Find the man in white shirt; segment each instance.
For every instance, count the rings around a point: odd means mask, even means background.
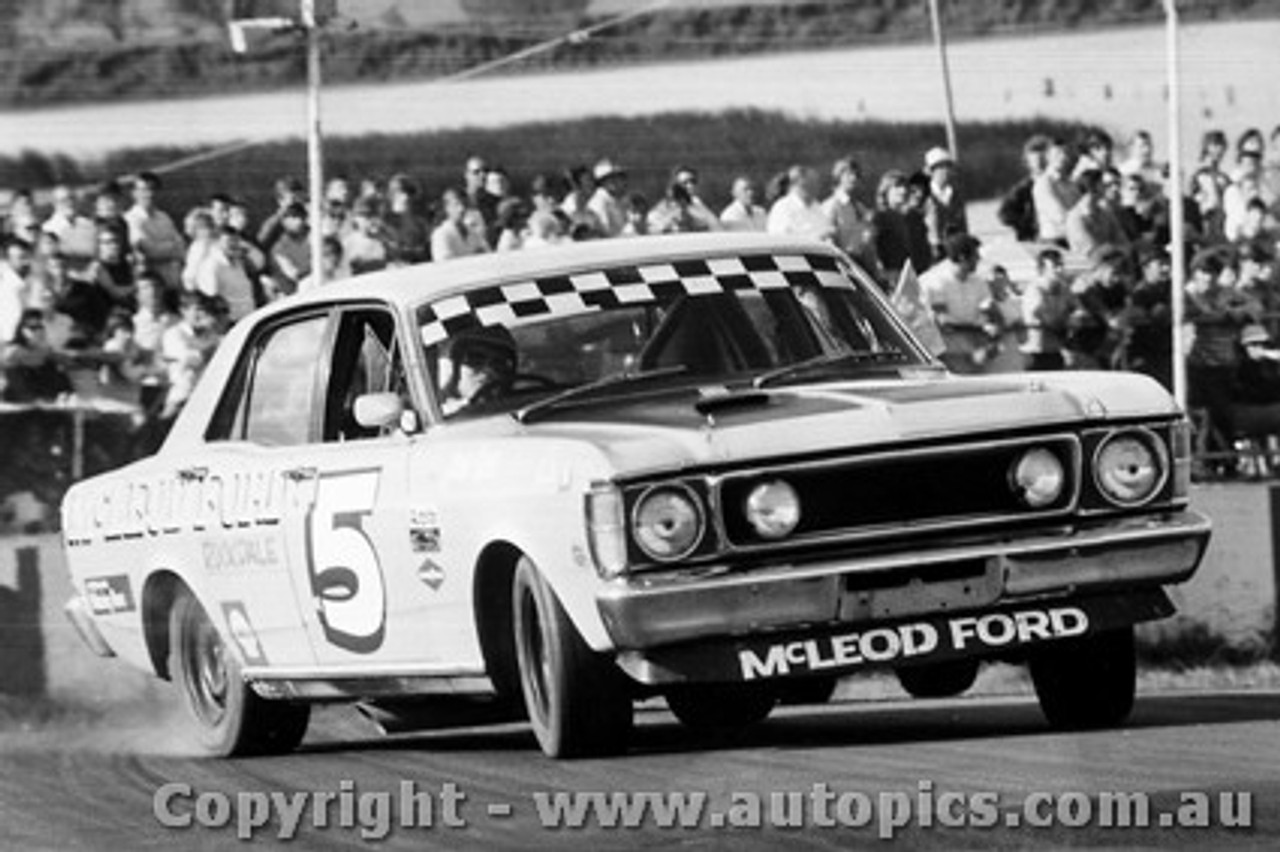
[[[626,195],[628,184],[626,171],[608,159],[602,159],[595,166],[593,172],[596,187],[588,202],[588,208],[594,212],[603,225],[604,235],[610,237],[620,235],[627,222],[626,207]]]
[[[801,236],[814,239],[830,241],[834,239],[835,230],[817,198],[817,178],[813,168],[796,164],[788,170],[788,191],[771,206],[767,221],[767,231],[772,234]]]
[[[4,262],[0,264],[0,341],[6,342],[13,339],[30,295],[30,277],[32,261],[32,250],[27,242],[17,237],[9,237],[5,244],[5,255]]]
[[[992,295],[986,277],[977,274],[980,256],[980,241],[968,234],[952,234],[945,242],[946,257],[919,277],[919,281],[944,337],[946,349],[941,358],[952,372],[971,373],[980,371],[987,348],[992,341],[984,328],[987,320],[983,309],[990,303]]]
[[[733,201],[723,209],[720,215],[720,223],[726,231],[757,231],[762,232],[766,229],[768,215],[764,208],[757,204],[758,190],[754,181],[750,177],[740,175],[734,179],[731,190]]]
[[[197,271],[195,278],[197,290],[205,295],[221,297],[227,305],[229,318],[234,322],[249,314],[258,306],[260,286],[256,279],[257,272],[252,269],[247,261],[242,238],[238,230],[225,225],[220,232],[217,243]]]
[[[464,197],[457,189],[449,188],[444,191],[441,198],[446,218],[433,231],[431,237],[431,252],[433,261],[440,261],[477,254],[488,253],[490,249],[482,230],[468,223],[468,208]]]
[[[1034,182],[1032,190],[1034,207],[1037,215],[1038,237],[1043,242],[1053,243],[1065,248],[1067,244],[1066,222],[1068,213],[1080,199],[1080,192],[1067,174],[1069,155],[1064,142],[1054,139],[1046,151],[1046,169]]]
[[[71,188],[64,184],[59,184],[52,189],[52,212],[42,225],[43,232],[55,235],[58,239],[63,253],[77,259],[88,259],[95,253],[96,241],[96,227],[89,217],[81,215],[77,209],[75,195]]]

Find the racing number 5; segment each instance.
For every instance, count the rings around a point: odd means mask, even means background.
[[[386,606],[385,584],[375,548],[362,527],[364,517],[373,513],[376,502],[380,471],[376,469],[319,476],[314,502],[307,516],[306,531],[307,556],[313,595],[317,603],[319,619],[326,638],[334,645],[356,653],[371,653],[381,646],[385,634]]]

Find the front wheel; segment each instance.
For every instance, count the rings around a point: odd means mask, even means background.
[[[784,683],[779,689],[778,694],[780,704],[789,706],[794,705],[818,705],[828,703],[834,695],[838,685],[838,679],[833,677],[808,677]]]
[[[944,698],[958,696],[973,686],[979,671],[979,662],[975,659],[963,659],[959,660],[902,667],[894,671],[900,684],[909,695],[916,698]]]
[[[295,748],[305,735],[310,715],[310,705],[265,700],[259,697],[242,677],[239,661],[227,647],[201,605],[185,587],[178,594],[170,611],[170,676],[181,691],[185,704],[196,723],[196,732],[201,745],[211,754],[222,757],[286,753]]]
[[[1065,729],[1101,728],[1120,724],[1128,717],[1134,704],[1136,685],[1136,670],[1133,627],[1132,626],[1044,645],[1030,656],[1030,672],[1041,708],[1049,722],[1055,727]]]
[[[625,749],[633,721],[631,690],[625,678],[612,661],[594,652],[584,642],[546,581],[527,558],[521,558],[513,580],[513,625],[521,687],[531,727],[545,755],[562,758],[612,754]]]
[[[766,719],[778,702],[779,694],[774,686],[736,683],[720,684],[712,683],[676,687],[666,694],[666,700],[673,714],[687,727],[699,732],[732,731],[750,726]]]

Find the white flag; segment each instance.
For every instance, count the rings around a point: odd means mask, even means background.
[[[913,333],[932,355],[939,355],[946,350],[946,345],[931,308],[924,295],[912,264],[908,259],[903,267],[897,284],[890,298],[891,304],[900,315]]]

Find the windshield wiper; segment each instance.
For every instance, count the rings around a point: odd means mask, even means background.
[[[756,376],[752,383],[753,388],[761,389],[807,373],[850,364],[880,363],[895,363],[909,360],[909,355],[898,350],[862,350],[827,353],[805,360],[773,369]]]
[[[538,417],[565,403],[581,401],[591,397],[602,391],[612,390],[622,385],[642,383],[652,380],[676,375],[686,372],[688,368],[683,363],[645,371],[613,373],[591,382],[575,386],[532,403],[514,412],[514,417],[522,423],[530,423]]]

